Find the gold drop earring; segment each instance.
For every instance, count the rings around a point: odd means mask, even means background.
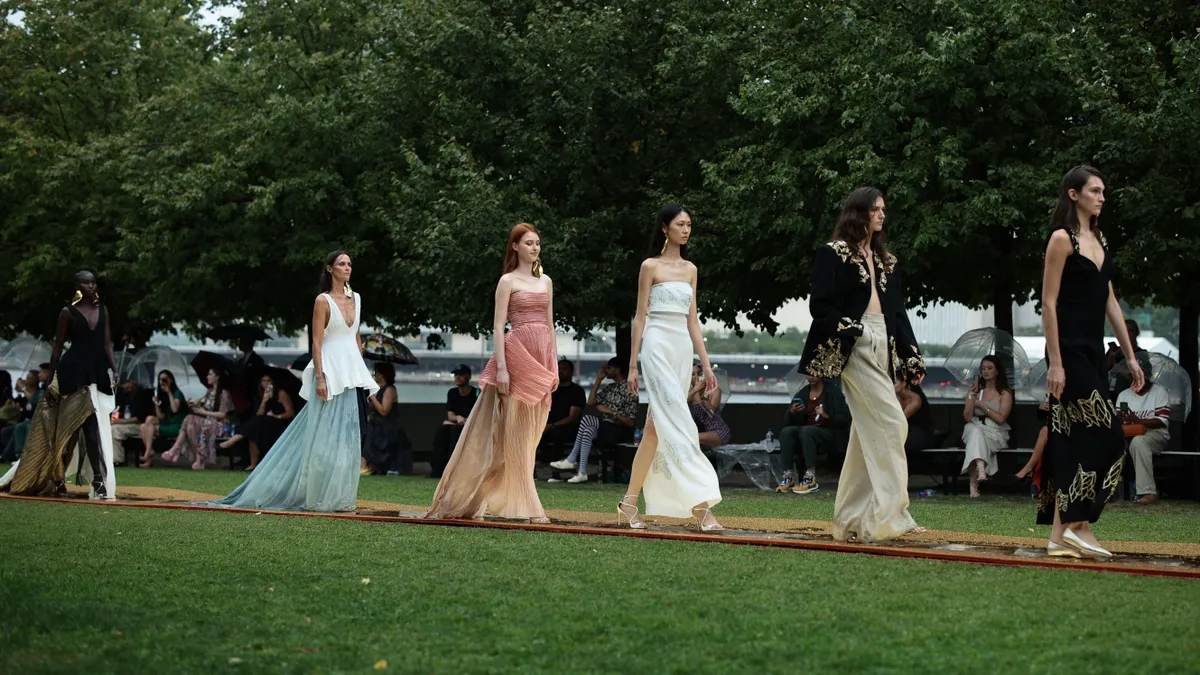
[[[664,255],[667,251],[669,242],[669,239],[665,238],[663,246],[661,250],[660,255]]]
[[[72,299],[71,304],[73,306],[77,305],[83,298],[82,292],[77,289]]]
[[[98,292],[94,294],[92,303],[94,306],[98,306],[100,302],[100,297]]]
[[[531,271],[534,277],[540,278],[543,273],[543,268],[539,257],[533,263]]]

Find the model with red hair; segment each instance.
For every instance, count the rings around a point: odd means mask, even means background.
[[[536,448],[547,420],[552,393],[558,387],[557,358],[552,307],[553,291],[551,279],[542,273],[540,258],[540,235],[531,224],[517,224],[509,236],[503,273],[496,288],[494,318],[495,351],[480,378],[481,395],[468,418],[440,482],[426,518],[478,518],[487,514],[504,518],[518,518],[540,523],[549,522],[537,493],[533,477]]]

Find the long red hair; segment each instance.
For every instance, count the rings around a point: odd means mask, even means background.
[[[513,244],[519,243],[526,233],[532,232],[540,237],[540,234],[535,227],[527,223],[520,223],[515,226],[510,234],[506,248],[506,252],[504,262],[504,273],[506,274],[516,269],[518,264],[518,256]]]

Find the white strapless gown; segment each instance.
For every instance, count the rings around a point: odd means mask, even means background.
[[[653,285],[650,290],[646,324],[640,348],[640,373],[647,386],[649,401],[648,419],[652,418],[658,441],[657,453],[644,483],[646,514],[682,518],[692,517],[692,507],[707,502],[710,507],[721,501],[717,475],[711,463],[701,452],[697,428],[689,411],[686,394],[690,382],[693,359],[693,348],[686,324],[692,301],[692,289],[689,283],[672,281]]]

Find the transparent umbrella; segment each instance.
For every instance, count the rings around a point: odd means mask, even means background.
[[[786,374],[784,379],[789,395],[793,396],[809,383],[807,374],[803,373],[799,370],[799,365],[797,364]]]
[[[985,327],[966,332],[955,343],[947,356],[943,365],[957,379],[964,385],[970,385],[978,374],[980,363],[983,357],[990,355],[998,356],[1008,372],[1007,377],[1010,385],[1015,389],[1023,386],[1032,369],[1025,351],[1007,332],[991,327]]]
[[[730,380],[728,371],[716,365],[713,370],[718,385],[721,391],[721,400],[719,409],[723,409],[733,395],[730,390]]]
[[[134,355],[126,359],[121,368],[121,378],[131,380],[143,388],[154,389],[157,385],[156,377],[160,371],[167,370],[171,372],[184,395],[190,399],[202,396],[205,391],[205,385],[195,374],[187,358],[172,348],[164,346],[152,346],[140,350]]]
[[[50,362],[52,347],[49,343],[30,337],[21,337],[13,340],[0,349],[0,368],[12,372],[14,381],[20,377],[24,377],[29,370],[37,369],[40,363]]]
[[[1168,356],[1153,351],[1137,355],[1147,378],[1157,386],[1160,386],[1167,390],[1173,419],[1186,419],[1191,410],[1193,385],[1189,376],[1182,366]],[[1110,370],[1110,381],[1115,374],[1129,379],[1128,361],[1122,361]],[[1150,368],[1145,369],[1147,360]]]

